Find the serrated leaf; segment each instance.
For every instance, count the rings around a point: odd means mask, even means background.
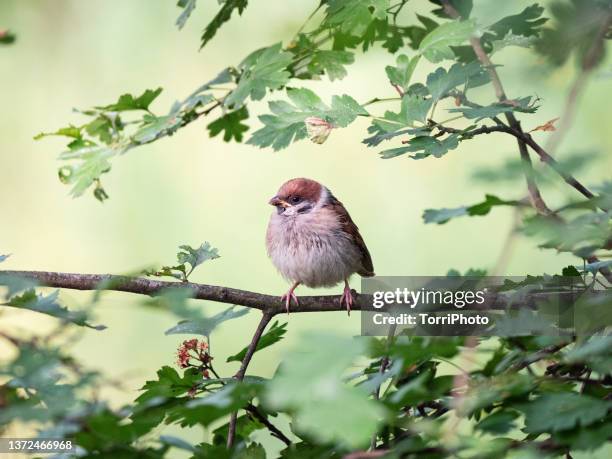
[[[291,63],[292,57],[290,53],[282,51],[281,47],[281,43],[279,43],[263,50],[257,57],[253,64],[244,68],[239,80],[238,85],[225,99],[225,106],[240,107],[249,96],[253,100],[261,100],[265,95],[267,89],[277,89],[286,84],[289,79],[290,75],[286,68]]]
[[[426,209],[423,214],[424,223],[432,223],[443,224],[449,221],[450,219],[462,216],[483,216],[488,214],[494,206],[517,206],[521,205],[521,201],[509,200],[502,200],[496,196],[487,194],[484,201],[470,206],[464,206],[455,208],[431,209]]]
[[[161,87],[154,90],[148,89],[138,97],[135,97],[129,93],[121,95],[116,103],[104,106],[95,107],[100,110],[119,112],[119,111],[140,110],[148,110],[150,105],[159,95],[162,91]]]
[[[420,59],[420,55],[414,55],[411,59],[404,55],[399,55],[397,58],[397,66],[386,66],[385,69],[387,76],[392,84],[399,86],[406,92],[410,85],[410,81],[416,67]]]
[[[210,23],[206,27],[201,37],[201,49],[214,37],[218,30],[225,22],[229,21],[235,9],[240,16],[247,6],[249,0],[225,0],[221,8]]]
[[[77,127],[72,125],[66,126],[68,127],[61,128],[54,132],[40,133],[34,136],[34,140],[39,140],[45,137],[50,136],[63,136],[72,138],[77,139],[81,139],[82,137],[81,131],[83,127]]]
[[[157,371],[157,380],[146,381],[144,386],[141,388],[142,394],[137,397],[135,401],[137,405],[141,405],[158,398],[172,398],[184,395],[197,383],[203,380],[202,375],[195,369],[187,369],[181,377],[174,368],[168,366],[164,366]]]
[[[473,87],[487,83],[489,81],[488,74],[480,65],[477,61],[466,64],[457,63],[452,65],[448,71],[443,68],[439,68],[435,71],[429,74],[427,78],[427,87],[430,93],[434,103],[447,96],[449,92],[461,85],[468,87]]]
[[[208,337],[213,330],[220,324],[226,321],[241,317],[249,313],[249,308],[243,308],[236,310],[236,306],[233,306],[209,318],[205,318],[197,320],[188,320],[179,322],[177,325],[165,331],[165,335],[180,334],[194,334],[206,336]]]
[[[462,44],[470,38],[476,31],[475,20],[466,20],[464,21],[455,21],[443,24],[437,27],[424,37],[419,46],[418,52],[431,62],[436,63],[446,59],[452,59],[455,57],[451,46],[457,46]]]
[[[455,149],[459,143],[459,134],[452,134],[442,140],[428,136],[418,136],[410,139],[406,146],[385,150],[379,153],[382,159],[390,159],[408,153],[416,153],[409,156],[413,159],[423,159],[427,157],[432,156],[439,158],[443,156],[451,150]]]
[[[279,326],[278,321],[275,321],[270,328],[260,339],[256,347],[255,352],[259,351],[276,343],[283,339],[286,332],[287,323],[280,324]],[[246,354],[248,347],[246,347],[238,353],[228,357],[226,361],[229,362],[236,361],[241,362]]]
[[[259,117],[265,126],[254,133],[247,143],[261,148],[272,146],[274,150],[279,150],[288,146],[291,142],[305,138],[307,133],[305,122],[309,117],[315,117],[327,122],[332,127],[345,127],[355,120],[357,116],[367,114],[366,110],[349,95],[332,96],[331,107],[324,104],[318,96],[310,90],[302,88],[300,89],[288,89],[287,94],[293,104],[283,101],[271,101],[268,106],[274,115],[263,115]]]
[[[34,289],[29,289],[20,295],[9,298],[3,305],[22,309],[26,309],[48,315],[78,325],[98,330],[104,330],[106,327],[102,325],[94,326],[86,322],[87,314],[83,312],[78,312],[70,311],[65,307],[61,306],[57,301],[59,294],[58,290],[46,296],[36,293]]]
[[[241,121],[250,118],[246,106],[244,106],[239,109],[225,114],[216,120],[210,123],[207,127],[210,137],[214,137],[224,131],[223,140],[227,143],[233,139],[235,139],[237,143],[242,141],[243,135],[249,129],[248,125],[241,123]]]
[[[612,407],[612,402],[599,400],[592,397],[571,392],[561,392],[559,393],[547,393],[528,403],[519,405],[515,407],[525,413],[525,430],[530,433],[535,434],[547,432],[556,432],[571,429],[577,426],[587,426],[596,422],[603,418]]]
[[[463,107],[450,109],[449,112],[460,113],[468,119],[473,119],[477,122],[486,118],[493,118],[505,113],[515,111],[527,113],[533,113],[539,108],[531,103],[532,98],[529,96],[512,101],[494,103],[490,105],[481,107]]]
[[[351,65],[354,61],[354,54],[348,51],[326,50],[317,50],[312,53],[312,57],[308,64],[308,70],[314,74],[325,74],[329,77],[330,81],[338,80],[344,78],[347,74],[346,65]]]
[[[63,166],[59,171],[60,180],[64,183],[72,185],[71,194],[74,198],[80,196],[96,181],[100,179],[101,175],[108,172],[111,168],[109,159],[119,153],[117,150],[103,146],[96,146],[94,147],[86,147],[76,150],[65,152],[59,157],[62,159],[73,159],[77,158],[82,159],[80,163]]]
[[[385,412],[382,406],[369,398],[368,393],[356,387],[345,384],[342,379],[343,373],[363,351],[363,342],[332,335],[312,334],[304,336],[300,344],[287,356],[278,372],[267,385],[264,400],[266,405],[274,409],[290,410],[295,413],[293,420],[295,429],[324,442],[334,441],[350,447],[357,447],[366,443],[376,429],[377,422]]]
[[[398,127],[413,127],[415,121],[425,124],[428,113],[432,105],[432,100],[415,95],[409,94],[406,94],[402,97],[400,113],[395,113],[388,111],[384,113],[384,119],[397,124]],[[381,121],[376,120],[377,124],[381,124]]]
[[[386,11],[390,5],[390,0],[336,0],[327,3],[326,17],[324,21],[324,25],[337,27],[344,33],[356,36],[360,36],[364,34],[372,22],[378,19],[385,20],[387,15]]]
[[[151,142],[161,136],[170,134],[176,131],[181,126],[182,118],[178,115],[170,115],[157,117],[150,115],[145,115],[143,118],[143,123],[140,128],[136,131],[132,137],[133,141],[139,144]]]
[[[198,266],[207,261],[219,258],[218,249],[214,248],[207,241],[197,248],[193,248],[188,245],[183,245],[179,246],[180,251],[177,254],[177,261],[182,264],[188,263],[191,267],[191,272]]]
[[[222,388],[211,394],[204,397],[198,397],[174,408],[168,412],[168,423],[179,423],[182,427],[200,424],[206,426],[219,419],[243,407],[255,397],[259,393],[261,385],[256,383],[242,382],[235,381],[225,384]]]

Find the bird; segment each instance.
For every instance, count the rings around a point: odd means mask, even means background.
[[[294,178],[284,183],[273,197],[269,200],[269,204],[275,207],[268,224],[266,238],[267,253],[273,264],[284,278],[291,282],[291,287],[281,298],[288,314],[292,300],[299,308],[299,302],[294,292],[300,284],[313,288],[335,286],[344,280],[344,289],[340,299],[340,307],[345,304],[349,316],[354,300],[349,284],[349,277],[356,273],[364,277],[371,277],[375,275],[371,255],[357,227],[344,206],[327,187],[314,180],[306,178]]]

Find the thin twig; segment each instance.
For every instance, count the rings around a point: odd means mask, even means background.
[[[274,315],[274,314],[268,312],[264,312],[246,352],[239,369],[234,378],[239,381],[243,380],[248,366],[260,340],[264,330]],[[227,443],[227,447],[228,449],[232,448],[236,431],[237,411],[231,414],[229,425]]]

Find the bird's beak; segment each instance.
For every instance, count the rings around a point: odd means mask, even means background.
[[[289,207],[289,205],[286,201],[282,200],[277,196],[275,196],[269,200],[269,204],[276,207],[282,206],[281,207],[285,208]]]

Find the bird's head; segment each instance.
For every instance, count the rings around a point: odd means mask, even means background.
[[[269,204],[275,207],[278,214],[288,217],[311,212],[319,201],[323,192],[323,186],[319,183],[313,180],[305,178],[297,178],[288,181],[282,185],[275,196],[269,200]]]

